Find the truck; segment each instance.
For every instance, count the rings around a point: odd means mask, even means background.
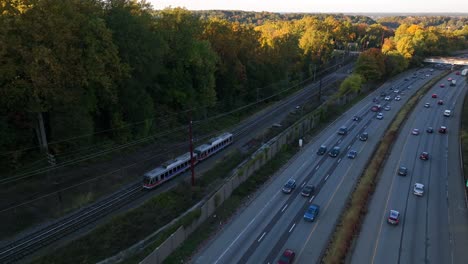
[[[452,79],[454,80],[451,80],[450,86],[456,86],[456,80]]]

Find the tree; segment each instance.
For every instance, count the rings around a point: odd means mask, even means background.
[[[384,76],[385,72],[385,67],[384,56],[379,49],[374,48],[363,52],[360,54],[356,63],[356,72],[368,80],[372,81],[379,80]]]

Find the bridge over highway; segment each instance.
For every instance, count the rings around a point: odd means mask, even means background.
[[[424,62],[433,63],[444,64],[459,65],[463,65],[468,66],[468,58],[460,57],[429,57],[425,59],[424,58]]]

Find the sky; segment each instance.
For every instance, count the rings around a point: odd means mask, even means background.
[[[166,7],[184,7],[189,10],[237,10],[250,11],[289,12],[320,13],[349,13],[353,12],[366,13],[418,13],[422,12],[439,13],[453,12],[460,13],[468,13],[468,0],[389,0],[385,1],[359,0],[264,0],[169,0],[145,0],[153,4],[154,9],[162,9]]]

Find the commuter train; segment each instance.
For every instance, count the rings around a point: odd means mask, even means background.
[[[190,158],[190,152],[188,152],[172,160],[165,162],[160,166],[144,174],[143,179],[143,188],[148,189],[152,189],[182,173],[189,169],[191,165]],[[193,157],[194,165],[208,158],[228,146],[233,142],[233,135],[230,133],[222,133],[220,136],[210,139],[208,143],[199,146],[194,150]]]

